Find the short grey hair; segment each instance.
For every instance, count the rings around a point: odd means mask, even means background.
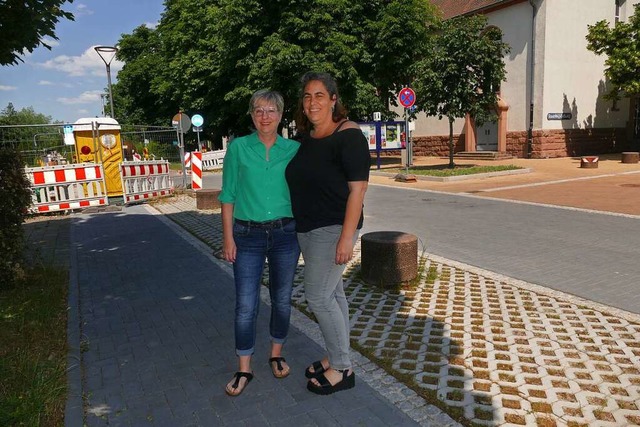
[[[284,100],[282,96],[279,92],[267,89],[262,89],[255,92],[252,96],[249,103],[249,109],[248,113],[251,114],[253,111],[257,102],[263,100],[267,102],[275,105],[279,113],[282,113],[284,109]]]

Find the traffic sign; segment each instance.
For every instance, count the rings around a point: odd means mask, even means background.
[[[402,106],[406,108],[409,108],[414,105],[416,99],[416,95],[412,88],[408,88],[410,87],[406,87],[402,89],[401,90],[398,96],[399,101]]]
[[[202,116],[198,114],[195,114],[191,119],[191,123],[192,123],[194,127],[200,127],[203,125],[204,121]]]
[[[172,126],[177,129],[182,133],[188,132],[191,126],[191,121],[188,115],[182,113],[178,113],[173,117],[172,122]]]

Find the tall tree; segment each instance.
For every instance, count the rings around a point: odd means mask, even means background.
[[[205,118],[205,128],[224,135],[246,133],[251,123],[247,110],[247,101],[253,91],[266,87],[281,91],[285,98],[285,121],[291,121],[297,98],[299,77],[307,70],[323,70],[333,73],[340,84],[341,94],[352,119],[368,119],[373,111],[383,111],[386,117],[394,116],[388,105],[389,96],[397,87],[399,81],[393,79],[394,69],[402,79],[410,80],[408,64],[420,59],[436,15],[428,0],[327,0],[299,0],[263,2],[255,0],[166,0],[164,14],[156,30],[158,41],[156,46],[161,66],[152,73],[139,73],[139,78],[153,79],[149,92],[187,113],[201,113]],[[143,95],[131,87],[115,93],[128,96],[133,107]],[[117,78],[123,81],[136,71],[125,66]]]
[[[428,55],[413,66],[416,77],[412,87],[420,94],[421,101],[417,109],[433,116],[447,117],[449,122],[449,167],[454,168],[453,122],[469,113],[477,124],[495,120],[496,114],[497,93],[506,76],[504,57],[510,50],[509,46],[502,41],[502,33],[497,27],[487,26],[486,16],[476,16],[455,18],[443,22],[441,30],[436,37]]]
[[[634,13],[627,22],[618,22],[611,28],[606,20],[600,21],[593,25],[589,25],[586,38],[588,42],[587,48],[598,55],[607,55],[605,73],[611,84],[611,90],[606,94],[606,99],[619,99],[621,95],[628,96],[640,95],[640,4],[634,4]]]
[[[123,35],[118,44],[117,58],[125,63],[122,70],[118,74],[118,82],[112,86],[116,115],[122,123],[168,126],[177,109],[176,105],[171,96],[164,90],[167,80],[165,59],[162,52],[162,45],[157,31],[143,25],[135,29],[132,34]]]
[[[42,40],[47,37],[57,40],[54,29],[58,21],[62,18],[74,20],[73,14],[60,9],[66,3],[72,3],[74,0],[5,0],[0,2],[0,41],[0,65],[13,65],[23,62],[21,56],[25,50],[31,52],[40,45],[50,49],[52,48]]]
[[[0,111],[0,125],[20,125],[43,124],[49,124],[52,120],[51,116],[48,116],[34,111],[33,107],[22,108],[21,110],[16,110],[12,103],[10,101],[5,108]]]

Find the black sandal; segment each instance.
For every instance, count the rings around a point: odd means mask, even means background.
[[[327,368],[326,370],[320,361],[316,361],[312,363],[312,365],[305,370],[305,377],[310,379],[315,378],[326,372]],[[309,369],[312,368],[315,370],[313,372]]]
[[[308,381],[307,385],[307,389],[315,394],[324,395],[328,395],[340,391],[349,389],[355,387],[355,375],[353,372],[349,375],[347,370],[336,370],[344,375],[343,376],[342,380],[334,385],[332,386],[324,374],[317,376],[316,379],[319,382],[320,386],[315,385],[312,381]]]
[[[282,362],[286,362],[285,358],[283,357],[272,357],[269,359],[269,363],[272,370],[272,374],[273,374],[275,378],[281,379],[286,377],[290,374],[290,370],[283,374],[284,369],[282,363]],[[273,365],[274,361],[276,364],[276,369],[273,369]],[[280,372],[279,376],[278,374],[277,376],[276,372]]]
[[[234,375],[235,380],[231,387],[233,390],[237,390],[240,384],[240,379],[243,377],[247,379],[244,385],[237,394],[231,393],[225,386],[225,391],[228,395],[233,397],[238,396],[243,392],[246,387],[253,378],[253,374],[251,373],[237,371]]]

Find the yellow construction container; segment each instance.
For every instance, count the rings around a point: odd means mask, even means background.
[[[103,165],[105,183],[108,197],[122,196],[123,192],[120,171],[120,165],[123,160],[123,153],[120,133],[121,127],[115,119],[109,118],[82,118],[73,123],[73,131],[75,139],[75,159],[77,163],[99,163]]]

